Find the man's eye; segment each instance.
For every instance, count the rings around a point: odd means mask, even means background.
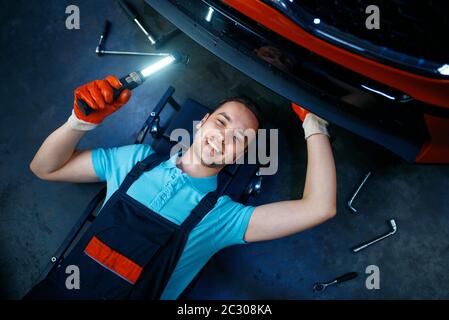
[[[222,126],[224,125],[224,122],[219,119],[217,119],[218,124]]]

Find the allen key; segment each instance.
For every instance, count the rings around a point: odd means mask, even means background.
[[[364,178],[352,196],[347,203],[348,207],[352,212],[357,214],[358,212],[358,211],[353,205],[353,203],[356,197],[372,173],[370,170],[365,176]]]

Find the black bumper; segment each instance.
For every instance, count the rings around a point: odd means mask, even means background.
[[[236,38],[225,32],[218,33],[208,27],[204,22],[204,16],[195,17],[198,11],[186,12],[185,2],[162,0],[145,0],[150,6],[176,26],[183,32],[199,44],[223,60],[266,87],[289,100],[303,106],[332,123],[383,146],[408,161],[414,162],[420,150],[422,145],[427,138],[425,127],[422,120],[422,114],[417,115],[418,120],[413,125],[417,128],[409,128],[411,134],[384,127],[359,113],[351,112],[352,107],[343,101],[335,98],[315,86],[311,86],[307,78],[302,79],[280,71],[266,63],[262,63],[258,60],[247,50],[236,44]],[[223,19],[227,19],[239,29],[248,29],[247,25],[239,25],[240,21],[225,13],[217,6],[215,11],[223,14]],[[214,6],[213,2],[199,1],[189,1],[200,6]]]

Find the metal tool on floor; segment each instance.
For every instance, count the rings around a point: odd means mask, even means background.
[[[140,85],[152,75],[157,72],[176,62],[177,63],[188,63],[188,57],[180,53],[175,52],[154,63],[142,70],[130,73],[130,74],[120,79],[122,86],[120,89],[114,89],[114,100],[119,97],[122,91],[126,89],[132,90]],[[77,103],[80,108],[85,115],[91,114],[94,110],[88,106],[88,104],[83,99],[78,99]]]
[[[398,228],[395,219],[391,219],[386,223],[390,226],[391,230],[387,233],[377,238],[367,242],[365,242],[357,246],[352,249],[353,253],[356,253],[378,242],[395,234],[396,233]]]
[[[139,28],[145,35],[152,45],[156,45],[156,38],[146,29],[145,28],[139,20],[136,13],[134,11],[130,6],[125,0],[118,0],[118,2],[120,6],[130,18]]]
[[[354,213],[358,213],[358,211],[353,205],[353,203],[358,194],[371,175],[372,173],[370,170],[365,176],[361,183],[356,190],[352,196],[347,203],[349,209]]]
[[[155,52],[149,53],[140,52],[118,51],[105,50],[104,48],[105,42],[110,30],[111,25],[109,21],[107,19],[104,25],[103,30],[100,36],[100,39],[95,51],[97,55],[101,56],[102,55],[123,55],[144,56],[168,56],[171,54],[165,53],[159,53]]]
[[[358,276],[358,272],[352,272],[345,274],[334,279],[328,282],[322,282],[314,284],[313,289],[316,292],[321,292],[323,291],[329,286],[348,281],[353,279],[357,277]]]

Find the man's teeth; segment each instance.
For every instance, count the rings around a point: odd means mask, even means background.
[[[213,142],[208,139],[207,138],[207,142],[217,153],[221,153],[221,151],[219,147]]]

